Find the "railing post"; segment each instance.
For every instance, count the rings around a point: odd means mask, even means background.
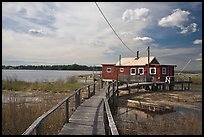
[[[95,95],[95,84],[96,84],[94,80],[93,91],[93,95]]]
[[[110,90],[110,83],[108,86],[108,93],[107,97],[109,98]]]
[[[90,98],[90,85],[88,85],[88,98]]]
[[[191,77],[189,77],[188,90],[190,90],[190,87]]]
[[[43,130],[42,129],[42,123],[39,123],[37,127],[36,128],[36,135],[42,135],[43,131],[42,133]]]
[[[101,88],[103,88],[103,80],[101,78]]]
[[[67,99],[66,102],[66,121],[64,122],[68,123],[69,121],[69,99]]]
[[[81,89],[79,89],[78,94],[78,106],[80,105],[81,95],[80,97],[81,93]]]
[[[75,95],[75,111],[77,109],[78,105],[78,92],[76,92]]]
[[[113,89],[112,87],[113,91],[113,95],[114,94],[115,88],[115,82],[113,81],[112,85]]]

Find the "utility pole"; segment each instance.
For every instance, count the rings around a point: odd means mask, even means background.
[[[149,76],[150,73],[149,72],[150,65],[149,67],[150,59],[150,49],[148,45],[148,71],[147,71]]]

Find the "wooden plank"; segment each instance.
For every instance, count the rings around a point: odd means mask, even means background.
[[[105,135],[105,130],[103,118],[104,117],[103,110],[103,103],[102,99],[105,97],[105,93],[106,89],[101,89],[97,94],[93,96],[89,99],[83,102],[77,109],[73,114],[69,120],[69,123],[66,123],[61,130],[59,134],[60,135]]]

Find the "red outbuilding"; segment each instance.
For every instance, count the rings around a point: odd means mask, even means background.
[[[177,66],[175,65],[160,64],[156,58],[157,57],[151,56],[149,58],[147,57],[139,57],[123,58],[115,64],[102,64],[102,75],[103,81],[121,80],[125,80],[129,79],[130,80],[134,80],[139,81],[137,80],[147,81],[147,78],[150,78],[150,81],[160,81],[165,82],[163,81],[169,80],[173,81],[174,79],[174,68]]]

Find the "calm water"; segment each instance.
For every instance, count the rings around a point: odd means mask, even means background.
[[[2,70],[2,80],[11,79],[15,79],[30,82],[37,82],[35,81],[42,82],[42,81],[49,82],[53,82],[59,80],[65,80],[70,77],[72,76],[84,74],[93,74],[93,71],[72,71],[54,70]],[[96,73],[98,74],[101,72],[94,72],[96,75]]]

